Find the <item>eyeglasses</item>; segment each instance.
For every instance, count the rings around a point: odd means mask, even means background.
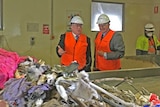
[[[146,34],[147,33],[153,32],[152,33],[155,31],[147,31],[145,29]]]
[[[82,24],[78,24],[74,23],[72,24],[73,26],[78,28],[78,27],[82,28]]]
[[[110,23],[105,23],[103,24],[98,24],[99,27],[104,27]]]

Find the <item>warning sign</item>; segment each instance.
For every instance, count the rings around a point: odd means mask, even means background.
[[[155,6],[154,9],[154,13],[157,14],[158,12],[158,6]]]
[[[49,34],[49,25],[47,24],[43,24],[43,34]]]

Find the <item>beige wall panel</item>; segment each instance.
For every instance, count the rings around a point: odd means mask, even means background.
[[[15,51],[16,52],[22,56],[27,56],[29,55],[34,57],[38,59],[42,59],[46,61],[48,63],[50,63],[51,56],[50,45],[51,47],[50,39],[50,35],[44,35],[42,32],[43,23],[44,24],[49,24],[50,27],[51,23],[51,7],[50,0],[25,0],[4,0],[4,7],[3,11],[4,15],[4,30],[2,33],[5,39],[4,44],[6,49],[11,51]],[[35,38],[35,46],[34,44],[31,48],[30,43],[30,38],[33,37]],[[34,25],[29,31],[27,27],[28,25],[29,24],[35,24],[37,25],[35,29]]]

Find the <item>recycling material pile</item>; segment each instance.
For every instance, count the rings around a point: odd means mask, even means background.
[[[102,80],[91,81],[87,72],[83,71],[77,72],[78,65],[76,61],[72,62],[69,66],[56,65],[52,67],[48,65],[46,65],[44,61],[40,60],[36,60],[31,57],[27,57],[26,59],[18,64],[16,71],[14,74],[14,78],[10,78],[9,80],[5,82],[3,91],[1,90],[2,101],[6,102],[10,107],[143,107],[141,106],[150,107],[156,107],[160,102],[159,97],[155,94],[150,93],[148,92],[142,91],[138,93],[134,93],[129,90],[119,90],[118,88],[109,86],[102,84],[98,84]],[[107,81],[107,79],[103,79],[103,81]]]
[[[4,88],[4,84],[9,78],[13,78],[14,76],[15,71],[17,68],[19,63],[23,62],[24,61],[26,57],[22,57],[20,56],[15,52],[11,52],[4,49],[0,48],[0,89]]]

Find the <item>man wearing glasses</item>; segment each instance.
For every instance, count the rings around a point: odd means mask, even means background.
[[[79,16],[75,16],[71,19],[70,24],[71,31],[65,33],[61,35],[60,40],[56,49],[57,54],[61,59],[61,64],[67,66],[68,66],[74,61],[75,61],[79,64],[78,69],[79,71],[84,70],[87,72],[91,71],[91,62],[92,64],[91,55],[90,40],[89,36],[88,38],[85,34],[82,34],[82,29],[83,21],[81,17]]]

